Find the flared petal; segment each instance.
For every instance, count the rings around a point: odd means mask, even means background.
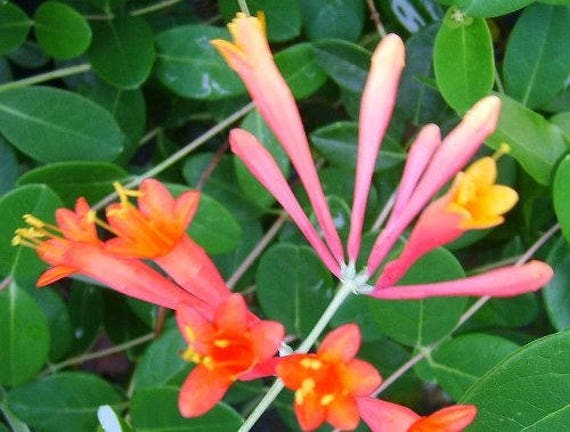
[[[465,229],[484,229],[493,227],[502,223],[504,219],[501,215],[507,212],[515,206],[519,198],[517,192],[509,187],[501,185],[494,185],[489,187],[487,191],[477,199],[477,206],[470,206],[469,209],[471,214],[470,218],[463,221],[461,227]]]
[[[428,124],[422,128],[411,146],[406,162],[400,183],[398,187],[395,203],[391,214],[391,218],[397,218],[407,204],[419,180],[424,172],[436,150],[438,149],[441,143],[441,136],[439,127],[433,124]]]
[[[327,408],[321,404],[319,395],[312,393],[314,394],[309,394],[304,397],[302,403],[298,403],[297,398],[294,404],[294,411],[302,431],[311,431],[319,427],[327,418]]]
[[[282,324],[274,321],[260,321],[250,327],[250,335],[253,345],[254,354],[257,362],[263,362],[274,356],[280,345],[285,335],[285,330]]]
[[[333,257],[327,247],[320,238],[315,229],[302,209],[272,156],[258,141],[253,135],[243,129],[233,129],[230,133],[230,142],[232,151],[238,156],[257,179],[277,200],[290,216],[329,270],[339,277],[340,274],[340,265]]]
[[[310,200],[327,243],[335,259],[340,263],[344,261],[342,246],[338,233],[333,222],[315,166],[299,112],[292,93],[274,62],[267,40],[264,20],[239,13],[228,27],[234,39],[234,44],[218,40],[211,41],[233,69],[239,74],[259,111],[285,150],[297,172]]]
[[[244,333],[248,327],[248,310],[244,298],[239,294],[232,294],[220,305],[215,314],[215,320],[214,322],[217,327],[231,333],[240,334]]]
[[[444,139],[432,158],[403,211],[395,218],[390,218],[384,230],[378,237],[372,249],[367,265],[369,274],[373,274],[394,245],[400,235],[440,188],[454,176],[469,160],[475,153],[486,138],[495,130],[499,117],[501,105],[500,99],[495,96],[488,96],[476,103],[467,113],[459,125]]]
[[[388,34],[378,45],[372,57],[372,63],[361,101],[359,119],[359,139],[354,193],[348,242],[348,255],[351,262],[356,262],[360,246],[366,206],[374,169],[383,137],[388,126],[395,104],[399,79],[405,63],[405,48],[401,39],[396,34]]]
[[[189,293],[195,296],[215,308],[229,296],[231,292],[227,286],[214,263],[201,246],[200,246],[185,234],[175,247],[168,253],[162,256],[153,259],[177,284]]]
[[[381,400],[367,397],[357,398],[357,402],[361,417],[371,430],[373,432],[408,432],[409,428],[421,417],[407,407]]]
[[[208,318],[190,305],[185,303],[181,303],[176,310],[176,320],[179,331],[186,341],[198,351],[202,351],[204,344],[202,341],[209,341],[214,335],[216,329]]]
[[[58,227],[61,229],[62,233],[66,239],[88,243],[97,244],[102,243],[98,238],[96,227],[93,220],[89,216],[91,209],[85,198],[81,197],[77,199],[74,211],[65,208],[61,208],[56,211],[55,215]]]
[[[553,275],[553,269],[548,265],[539,261],[532,261],[521,266],[510,266],[501,268],[471,277],[445,282],[418,285],[398,286],[375,290],[370,294],[376,298],[387,299],[420,299],[438,296],[480,296],[507,297],[519,295],[524,293],[538,290],[549,282]]]
[[[454,405],[442,409],[426,417],[419,419],[410,427],[409,432],[461,432],[474,421],[477,414],[477,408],[472,405]]]
[[[282,358],[276,369],[278,375],[286,387],[290,389],[295,390],[299,388],[304,380],[311,375],[312,372],[307,368],[303,367],[301,363],[303,360],[308,358],[313,360],[317,359],[316,354],[292,354]]]
[[[347,431],[356,429],[360,421],[360,414],[355,398],[342,395],[344,396],[336,396],[327,408],[326,421],[331,424],[334,428]]]
[[[318,349],[317,353],[319,357],[327,361],[336,362],[347,362],[355,357],[361,345],[361,333],[359,327],[355,324],[345,324],[331,331],[324,339]]]
[[[179,395],[179,410],[184,417],[195,417],[203,415],[215,406],[223,397],[233,381],[226,376],[215,371],[211,371],[205,366],[200,364],[193,369],[181,388]]]
[[[36,283],[36,287],[43,287],[51,284],[66,277],[68,277],[76,273],[76,270],[73,268],[61,265],[56,265],[43,272],[39,277]]]
[[[380,386],[382,379],[376,368],[368,362],[358,359],[352,359],[341,372],[340,376],[343,386],[348,393],[353,396],[368,396]]]

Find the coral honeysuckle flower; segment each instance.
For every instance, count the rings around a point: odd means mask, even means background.
[[[502,223],[505,219],[502,215],[511,209],[518,200],[518,195],[511,187],[495,184],[497,173],[496,158],[486,157],[475,162],[463,172],[457,174],[454,183],[447,193],[430,204],[421,214],[400,256],[386,265],[376,285],[377,289],[394,285],[419,258],[431,250],[456,240],[467,230],[491,228]]]
[[[354,358],[360,346],[361,336],[359,328],[354,324],[347,324],[337,328],[326,336],[315,354],[293,354],[283,358],[277,366],[276,372],[287,388],[295,391],[294,410],[302,430],[309,431],[317,428],[325,421],[334,427],[343,430],[353,430],[358,426],[360,415],[357,399],[368,396],[381,384],[381,377],[372,365],[364,361]]]
[[[56,211],[57,225],[48,224],[30,215],[25,215],[24,219],[32,227],[18,229],[13,241],[14,245],[22,245],[34,248],[41,259],[52,266],[41,275],[36,284],[41,287],[48,285],[62,278],[77,274],[86,276],[123,294],[166,307],[175,308],[182,300],[198,308],[207,310],[206,305],[139,260],[118,257],[106,251],[97,236],[93,215],[85,199],[79,198],[74,211],[62,208]]]
[[[174,198],[166,186],[154,179],[145,179],[138,190],[128,190],[117,184],[115,186],[121,202],[107,206],[106,210],[107,224],[98,222],[117,236],[105,242],[105,248],[113,254],[133,258],[152,259],[179,285],[193,295],[215,307],[229,295],[230,291],[216,267],[205,251],[186,234],[186,229],[197,211],[200,195],[198,191],[188,191],[181,194],[178,198]],[[137,197],[138,207],[131,203],[128,197]]]
[[[184,359],[197,364],[182,386],[179,397],[179,409],[183,416],[188,417],[200,416],[208,411],[221,400],[231,384],[237,380],[246,380],[261,376],[255,373],[257,368],[264,370],[264,364],[272,360],[284,336],[284,329],[281,323],[252,319],[242,295],[232,294],[215,310],[213,318],[205,317],[194,308],[183,304],[177,309],[176,316],[179,329],[188,343],[188,347],[182,355]]]
[[[417,414],[407,407],[381,400],[370,398],[359,398],[358,403],[363,421],[368,425],[372,432],[461,432],[474,421],[477,414],[477,408],[472,405],[454,405],[441,409],[430,415],[424,417]]]
[[[323,231],[325,241],[334,257],[339,264],[343,263],[344,257],[342,245],[323,192],[311,153],[300,115],[293,96],[275,63],[268,44],[265,28],[265,20],[262,13],[257,17],[248,16],[240,12],[228,26],[233,38],[233,43],[223,40],[210,41],[231,67],[237,72],[245,84],[255,105],[285,150],[297,172],[315,212],[319,224]]]

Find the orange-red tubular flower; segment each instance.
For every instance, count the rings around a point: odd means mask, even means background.
[[[279,71],[273,59],[266,36],[264,16],[252,17],[239,12],[236,17],[228,26],[233,39],[233,43],[223,40],[210,41],[231,67],[237,72],[245,84],[255,105],[274,133],[286,152],[296,170],[305,189],[323,232],[325,240],[333,255],[340,265],[344,260],[342,245],[325,198],[310,151],[309,145],[293,95]]]
[[[368,396],[381,384],[381,377],[372,365],[364,361],[354,358],[360,346],[361,336],[359,328],[354,324],[348,324],[337,328],[326,336],[315,354],[293,354],[282,359],[277,367],[277,374],[288,388],[295,391],[294,410],[302,430],[309,431],[317,428],[325,421],[334,427],[343,430],[353,430],[358,426],[360,415],[357,399]]]
[[[116,184],[116,188],[120,199],[119,203],[109,205],[106,210],[108,227],[116,236],[105,243],[106,250],[117,255],[132,258],[152,259],[179,285],[193,295],[211,305],[216,306],[231,293],[216,267],[203,249],[186,234],[186,230],[197,210],[200,196],[199,191],[188,191],[181,194],[178,198],[174,198],[166,186],[154,179],[144,179],[138,191],[127,190]],[[133,206],[128,197],[137,197],[138,206]]]
[[[179,329],[188,343],[188,347],[183,354],[183,359],[197,364],[182,386],[179,397],[179,409],[183,416],[188,417],[200,416],[208,411],[221,400],[229,387],[236,379],[245,380],[260,376],[254,372],[259,368],[265,371],[264,364],[270,363],[284,336],[284,327],[279,323],[271,321],[253,320],[241,295],[232,293],[216,310],[212,319],[205,317],[194,308],[183,304],[177,310],[176,317]]]
[[[34,247],[40,258],[52,266],[39,277],[37,285],[41,287],[52,283],[62,278],[76,274],[84,275],[112,288],[120,293],[169,308],[175,308],[182,300],[200,309],[207,310],[206,305],[139,260],[118,257],[105,250],[102,242],[98,239],[93,214],[84,198],[79,198],[74,211],[67,209],[57,209],[56,214],[57,226],[45,223],[28,214],[24,218],[32,228],[17,229],[14,243]]]
[[[358,404],[362,418],[369,427],[372,432],[461,432],[474,421],[478,411],[474,405],[456,405],[444,408],[426,417],[422,417],[406,407],[396,404],[376,399],[368,398],[358,398]]]

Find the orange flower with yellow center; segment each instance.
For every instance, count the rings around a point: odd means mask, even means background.
[[[294,354],[283,358],[277,367],[277,374],[288,388],[295,391],[294,410],[302,430],[309,431],[317,428],[325,421],[337,429],[350,430],[357,428],[360,418],[357,398],[369,396],[381,383],[381,377],[372,365],[364,361],[354,358],[359,348],[361,338],[360,331],[355,324],[346,324],[328,334],[315,354]]]
[[[265,365],[270,364],[284,336],[284,328],[280,323],[260,320],[249,313],[243,297],[238,294],[232,294],[215,310],[213,320],[207,319],[194,308],[183,305],[177,309],[176,317],[179,328],[189,345],[182,355],[183,359],[197,364],[190,374],[181,388],[179,400],[179,408],[183,416],[193,417],[202,415],[220,401],[231,384],[238,379],[245,380],[267,375]]]

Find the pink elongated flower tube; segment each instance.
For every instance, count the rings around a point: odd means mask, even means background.
[[[484,158],[458,174],[497,126],[502,102],[495,96],[488,96],[477,102],[465,115],[460,124],[442,140],[438,126],[429,124],[422,128],[411,147],[396,196],[394,207],[385,227],[379,235],[367,260],[366,276],[374,275],[398,239],[416,217],[420,216],[400,257],[384,266],[373,289],[363,288],[364,292],[380,298],[402,299],[455,295],[487,295],[508,296],[538,289],[552,277],[552,271],[546,264],[534,262],[518,268],[508,267],[500,270],[495,284],[482,275],[453,282],[403,287],[394,286],[421,256],[460,237],[466,230],[489,228],[504,222],[503,214],[513,207],[518,199],[516,192],[508,187],[496,184],[497,170],[494,158]],[[380,42],[372,57],[372,65],[363,94],[360,111],[358,153],[350,229],[347,247],[350,269],[358,257],[367,201],[376,158],[394,106],[399,79],[404,63],[404,45],[396,35],[389,35]],[[213,42],[233,68],[240,74],[262,114],[284,146],[292,150],[298,139],[292,136],[293,131],[305,137],[295,104],[272,60],[263,29],[265,25],[257,18],[239,15],[230,26],[236,45],[223,41]],[[335,275],[339,276],[338,258],[325,231],[325,237],[330,254],[309,222],[272,157],[250,133],[234,129],[230,134],[231,148],[257,178],[276,198],[298,226],[324,263]],[[445,195],[428,205],[436,193],[457,174],[454,184]],[[312,164],[309,153],[304,150],[297,155],[306,164]],[[319,193],[323,188],[312,183],[304,185],[310,196],[312,187]],[[517,282],[516,286],[509,281],[509,271]],[[276,101],[276,95],[290,95]],[[295,111],[295,122],[288,114]]]
[[[339,264],[344,262],[343,248],[332,218],[311,154],[307,138],[298,109],[292,94],[273,59],[266,36],[264,14],[254,17],[238,13],[236,18],[227,26],[233,38],[233,43],[219,39],[211,42],[224,58],[231,68],[235,70],[244,82],[254,103],[280,142],[296,170],[311,202],[328,247]]]

